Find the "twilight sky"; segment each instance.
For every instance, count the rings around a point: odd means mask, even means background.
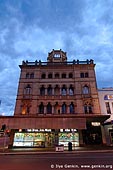
[[[24,60],[32,61],[39,60],[46,61],[47,56],[49,52],[53,49],[61,49],[67,53],[68,60],[79,59],[79,60],[94,59],[96,66],[96,72],[97,82],[98,88],[107,87],[113,87],[113,22],[113,0],[0,0],[0,98],[1,102],[0,111],[0,115],[14,115],[14,108],[16,97],[20,70],[18,66]]]

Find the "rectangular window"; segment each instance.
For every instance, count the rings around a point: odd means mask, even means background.
[[[104,103],[106,104],[106,106],[107,114],[111,114],[111,111],[109,102]]]

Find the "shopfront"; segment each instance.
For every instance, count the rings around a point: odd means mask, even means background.
[[[13,147],[31,147],[48,148],[52,148],[56,146],[56,145],[60,145],[63,144],[66,149],[68,146],[68,142],[72,142],[73,147],[78,146],[79,146],[79,135],[77,130],[75,129],[61,129],[57,130],[51,129],[31,129],[23,130],[19,129],[21,130],[15,130],[13,145]]]

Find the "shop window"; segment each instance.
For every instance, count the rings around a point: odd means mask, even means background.
[[[62,78],[66,78],[66,74],[64,72],[62,75]]]
[[[73,74],[71,73],[69,73],[69,78],[73,78]]]
[[[62,114],[65,114],[66,112],[66,105],[67,104],[63,103],[62,108]]]
[[[41,96],[45,95],[45,89],[43,85],[40,89],[40,95],[43,95]]]
[[[44,72],[41,76],[42,79],[45,79],[46,78],[46,74]]]
[[[52,78],[52,74],[50,74],[52,73],[48,74],[48,78]]]
[[[74,113],[74,104],[72,102],[69,107],[71,115],[72,114]]]
[[[44,106],[42,102],[41,103],[39,106],[39,114],[44,114]]]
[[[59,78],[60,77],[58,73],[56,73],[55,76],[55,78]]]
[[[47,114],[52,114],[52,105],[49,103],[48,102],[47,109]]]
[[[58,86],[57,84],[54,90],[54,94],[56,95],[60,95],[60,88]]]
[[[111,111],[109,102],[104,103],[106,104],[106,106],[107,114],[111,114]]]
[[[50,95],[52,95],[52,87],[50,85],[47,90],[47,94]]]
[[[62,95],[66,95],[67,94],[67,90],[65,86],[63,86],[62,89]]]
[[[86,84],[83,88],[83,94],[89,94],[89,88]]]
[[[31,79],[35,78],[34,77],[34,73],[31,73],[30,76]]]

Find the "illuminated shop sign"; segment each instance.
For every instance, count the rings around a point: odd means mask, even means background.
[[[51,129],[27,129],[27,132],[51,132]]]
[[[77,129],[60,129],[60,132],[77,132]]]
[[[100,126],[100,122],[91,122],[91,125],[94,126]]]
[[[104,100],[113,100],[113,95],[112,94],[110,95],[106,95],[104,96]]]

